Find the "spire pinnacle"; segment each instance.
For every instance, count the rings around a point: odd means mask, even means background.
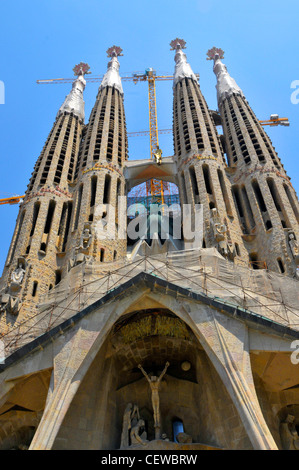
[[[113,46],[107,49],[106,54],[107,52],[107,57],[112,57],[117,56],[115,57],[122,56],[123,56],[122,52],[123,50],[118,46],[113,45]]]
[[[224,51],[220,48],[216,48],[214,45],[214,47],[208,50],[207,55],[207,60],[215,60],[216,58],[223,59],[224,57]]]
[[[196,76],[192,70],[187,60],[186,54],[181,50],[186,48],[186,42],[182,39],[176,38],[170,42],[171,50],[176,50],[176,53],[174,59],[176,63],[175,65],[175,69],[173,83],[174,88],[178,82],[185,78],[191,78],[197,82]]]
[[[84,111],[84,107],[83,92],[85,88],[86,84],[84,77],[85,74],[89,74],[90,66],[86,63],[81,62],[73,68],[74,74],[77,78],[73,81],[72,89],[66,97],[64,102],[57,113],[57,117],[58,117],[65,112],[72,113],[77,116],[78,116],[80,120],[84,121],[85,114]]]
[[[101,84],[99,88],[100,90],[103,88],[108,86],[116,88],[123,95],[123,90],[121,82],[121,78],[119,74],[119,69],[120,65],[118,61],[118,56],[123,56],[122,49],[118,46],[113,45],[113,46],[107,49],[107,56],[111,58],[108,64],[107,71],[104,76]]]
[[[86,63],[80,62],[80,63],[76,65],[73,69],[75,77],[76,76],[84,75],[86,74],[90,74],[91,72],[89,71],[90,69],[89,65]]]
[[[219,106],[225,98],[234,94],[244,96],[242,91],[233,78],[229,74],[225,65],[221,61],[224,57],[224,52],[221,48],[212,47],[207,53],[207,60],[214,60],[214,65],[213,70],[217,78],[217,86],[216,84],[218,104]]]
[[[169,50],[176,50],[179,49],[177,48],[186,49],[186,41],[185,41],[182,39],[176,38],[170,42],[171,49]]]

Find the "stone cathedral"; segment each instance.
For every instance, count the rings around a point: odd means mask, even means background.
[[[0,284],[0,329],[1,337],[0,392],[0,449],[35,450],[187,450],[299,450],[299,205],[297,195],[271,141],[240,88],[223,63],[223,51],[214,47],[208,52],[216,78],[218,110],[210,110],[201,91],[198,77],[187,60],[184,40],[171,41],[175,64],[173,76],[173,155],[155,159],[129,160],[123,89],[120,68],[121,48],[114,46],[108,49],[109,64],[100,85],[89,119],[85,124],[84,95],[89,65],[81,63],[74,68],[75,76],[71,89],[58,111],[47,139],[35,166],[19,213]],[[167,238],[161,236],[166,216],[165,208],[153,216],[146,205],[142,219],[146,227],[145,235],[129,239],[125,229],[136,220],[128,215],[127,196],[133,188],[153,179],[177,185],[180,210],[167,212],[169,227],[179,227],[180,238],[170,228]],[[188,210],[193,226],[198,206],[201,210],[201,237],[186,237],[182,215]],[[148,237],[148,226],[157,221],[153,236]]]

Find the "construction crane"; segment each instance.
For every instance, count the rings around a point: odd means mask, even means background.
[[[173,80],[173,75],[156,75],[156,71],[151,68],[147,68],[144,73],[134,73],[133,76],[126,76],[122,77],[122,81],[132,81],[136,84],[140,81],[148,81],[149,119],[149,130],[128,133],[129,136],[150,135],[150,151],[151,159],[155,159],[159,163],[161,162],[162,150],[159,148],[158,133],[164,134],[171,133],[173,129],[166,129],[158,130],[157,119],[156,96],[155,80]],[[157,202],[164,202],[164,190],[168,184],[159,180],[152,179],[146,183],[147,197],[149,194],[154,197]],[[272,114],[269,120],[259,121],[261,125],[278,126],[278,125],[289,126],[289,122],[288,118],[281,118],[276,114]],[[72,83],[74,79],[72,78],[58,78],[54,79],[49,79],[37,80],[37,84],[45,84]],[[0,205],[8,204],[12,205],[23,202],[22,201],[26,195],[18,195],[7,198],[0,199]],[[98,82],[102,80],[103,75],[91,77],[85,77],[85,80],[89,82]],[[198,79],[199,75],[195,74]]]
[[[272,126],[279,126],[277,125],[285,126],[289,126],[290,124],[288,118],[281,118],[276,114],[272,114],[269,120],[260,120],[259,123],[263,126],[269,125]],[[149,131],[145,130],[143,131],[130,132],[129,131],[128,136],[132,137],[143,136],[149,135]],[[158,132],[160,134],[168,134],[172,133],[173,130],[170,128],[166,129],[159,129]],[[217,122],[216,125],[221,125],[220,124],[220,117],[219,120],[219,124]]]
[[[0,205],[8,204],[13,205],[19,203],[21,203],[23,198],[26,196],[24,195],[20,196],[18,195],[16,196],[14,196],[7,198],[0,199]]]
[[[136,84],[140,81],[147,81],[148,83],[149,122],[149,131],[146,131],[142,134],[150,136],[150,158],[160,164],[162,156],[162,151],[159,147],[158,132],[157,117],[156,94],[156,88],[155,84],[156,80],[162,81],[169,80],[173,80],[173,75],[157,75],[155,70],[149,68],[143,73],[133,73],[133,76],[126,76],[122,77],[122,81],[132,81]],[[162,180],[150,179],[146,184],[147,196],[151,195],[157,203],[164,203],[164,190],[167,189],[167,183],[160,181]],[[37,80],[38,84],[68,83],[73,81],[73,79],[67,78],[60,78],[56,79],[51,79]],[[85,77],[86,82],[97,82],[102,80],[103,76],[97,76],[93,77]],[[164,130],[164,133],[168,133],[168,130]],[[199,77],[198,73],[196,76]]]
[[[133,76],[133,81],[136,85],[140,81],[148,81],[148,92],[149,114],[149,125],[150,147],[150,153],[151,159],[156,161],[159,164],[161,164],[162,155],[162,151],[159,147],[156,100],[156,91],[155,80],[172,80],[174,76],[157,76],[156,71],[151,68],[147,68],[144,73],[135,73]],[[166,183],[160,180],[152,179],[146,182],[146,188],[147,196],[151,195],[154,199],[155,202],[164,204],[164,190]]]
[[[275,126],[281,125],[284,126],[289,126],[290,124],[288,118],[279,118],[279,115],[277,114],[273,114],[270,116],[270,120],[260,121],[259,121],[261,125],[266,126],[266,125]]]

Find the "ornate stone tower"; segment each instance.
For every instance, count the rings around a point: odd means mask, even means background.
[[[81,63],[74,68],[74,72],[77,77],[73,84],[71,92],[67,96],[57,115],[51,131],[36,164],[22,204],[18,216],[15,230],[9,251],[1,281],[1,312],[18,315],[17,323],[35,315],[37,305],[40,299],[60,281],[67,241],[69,233],[73,204],[70,189],[74,174],[84,121],[84,108],[83,93],[86,83],[84,77],[90,67],[86,64]],[[1,319],[6,322],[6,314]]]
[[[95,104],[91,112],[89,122],[84,129],[78,160],[74,177],[75,185],[75,191],[74,200],[75,208],[71,224],[71,228],[73,232],[72,245],[69,245],[69,259],[70,267],[87,259],[98,262],[114,261],[126,255],[126,239],[118,237],[118,198],[125,195],[125,182],[122,171],[123,165],[128,156],[127,136],[123,97],[123,90],[119,73],[119,63],[117,57],[121,55],[122,49],[114,45],[106,51],[110,60],[99,89]],[[109,211],[109,205],[115,209],[116,219]],[[99,231],[103,230],[103,237],[98,237]],[[122,209],[123,214],[126,209],[126,205]]]
[[[175,59],[175,66],[173,86],[174,93],[173,110],[173,124],[174,150],[178,166],[178,174],[181,200],[181,204],[203,204],[204,231],[203,236],[203,247],[209,247],[216,246],[224,257],[240,262],[247,261],[248,256],[244,247],[237,215],[230,189],[230,183],[226,173],[227,166],[219,136],[212,115],[202,94],[196,77],[188,63],[184,52],[185,42],[181,39],[176,39],[171,42],[172,50],[176,50]]]
[[[173,119],[175,156],[127,161],[127,141],[121,80],[118,72],[121,49],[115,46],[107,50],[110,60],[88,123],[85,127],[83,93],[88,65],[75,66],[77,78],[58,113],[52,130],[34,170],[20,213],[1,282],[0,349],[0,450],[104,450],[113,450],[174,451],[177,459],[177,451],[299,449],[299,390],[298,377],[299,303],[298,278],[293,278],[298,256],[298,201],[272,145],[250,108],[242,93],[221,62],[221,51],[209,50],[209,57],[215,60],[220,115],[208,108],[183,49],[186,42],[176,38],[171,44],[175,52]],[[140,236],[134,247],[126,247],[126,239],[113,236],[119,221],[109,217],[109,210],[117,208],[118,196],[126,195],[126,188],[157,178],[179,185],[182,205],[188,203],[196,215],[196,203],[204,208],[204,245],[177,243],[173,236],[161,244],[162,232],[171,235],[170,227],[163,226],[164,208],[152,217],[146,199],[146,220],[161,222],[152,232],[154,243],[148,244],[148,233]],[[268,269],[250,270],[249,254],[254,268],[265,267],[258,262],[266,260]],[[224,137],[219,137],[216,128],[222,118]],[[125,207],[121,207],[120,214],[126,215]],[[99,463],[107,464],[107,455]],[[177,220],[173,207],[173,223]]]
[[[231,180],[233,193],[244,238],[253,268],[267,267],[271,270],[293,275],[299,262],[299,255],[297,242],[299,235],[299,206],[297,197],[284,168],[269,138],[248,103],[242,91],[227,71],[226,67],[221,61],[224,53],[221,49],[214,48],[208,51],[208,57],[214,60],[214,72],[217,78],[217,96],[219,109],[222,119],[226,150],[229,164],[232,171]]]

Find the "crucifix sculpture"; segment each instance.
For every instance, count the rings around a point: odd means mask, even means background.
[[[160,414],[159,391],[159,387],[162,379],[165,374],[168,367],[170,365],[169,362],[166,362],[164,369],[159,377],[153,376],[149,377],[148,375],[139,363],[138,367],[142,372],[146,378],[150,386],[152,394],[152,403],[154,415],[155,440],[160,438],[161,418]]]

